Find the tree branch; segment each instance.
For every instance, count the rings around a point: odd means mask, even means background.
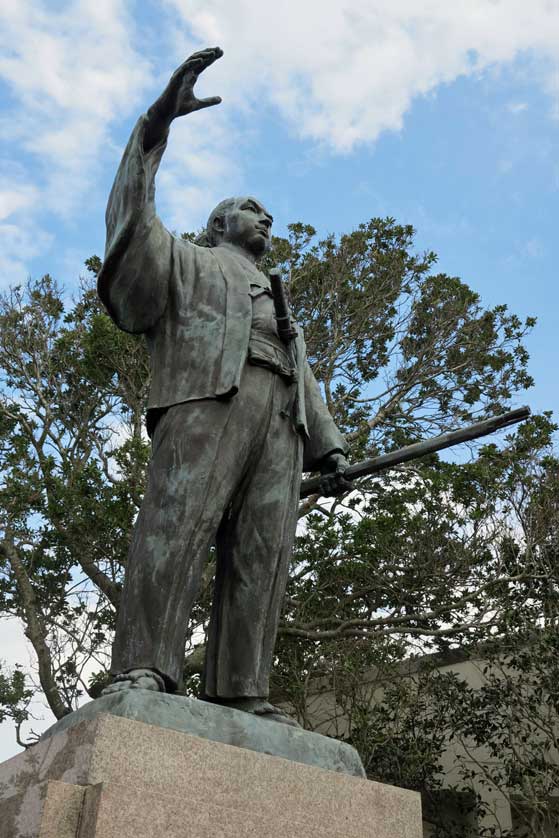
[[[0,551],[11,565],[22,602],[26,625],[25,633],[32,644],[37,656],[39,672],[39,680],[53,714],[58,720],[71,712],[71,708],[64,704],[54,677],[52,659],[48,645],[46,641],[47,635],[42,616],[29,578],[15,546],[12,541],[6,538],[0,544]]]

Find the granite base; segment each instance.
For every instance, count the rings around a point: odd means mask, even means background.
[[[339,771],[333,771],[117,716],[102,714],[53,733],[29,750],[0,765],[0,838],[241,838],[381,838],[422,838],[420,797],[415,793],[373,782]]]
[[[352,746],[335,739],[227,707],[183,696],[160,693],[141,689],[133,689],[105,696],[84,705],[76,711],[64,717],[42,735],[43,740],[86,720],[92,720],[103,714],[109,714],[165,728],[183,732],[206,739],[280,757],[330,770],[364,777],[365,773],[358,753]]]

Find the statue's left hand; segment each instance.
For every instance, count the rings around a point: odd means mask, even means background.
[[[321,465],[321,479],[320,483],[322,496],[336,496],[342,494],[352,487],[351,481],[344,476],[349,464],[344,455],[340,452],[334,452],[322,460]]]

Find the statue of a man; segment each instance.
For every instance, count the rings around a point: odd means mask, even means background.
[[[115,323],[125,331],[145,334],[151,358],[151,382],[147,423],[153,445],[147,487],[131,545],[113,649],[111,691],[137,687],[174,692],[182,680],[186,627],[211,543],[216,543],[217,561],[214,600],[209,629],[203,689],[205,699],[278,720],[287,720],[267,701],[274,646],[296,526],[301,471],[320,469],[332,494],[343,483],[347,448],[324,403],[306,357],[301,329],[289,346],[278,336],[269,279],[257,269],[257,261],[270,249],[272,217],[260,202],[249,196],[222,201],[209,216],[205,242],[196,244],[172,236],[157,217],[154,202],[154,179],[167,142],[170,125],[175,118],[220,103],[219,97],[198,100],[192,91],[199,74],[223,54],[218,47],[195,53],[175,72],[163,93],[136,125],[123,156],[108,202],[106,255],[99,279],[99,294]]]

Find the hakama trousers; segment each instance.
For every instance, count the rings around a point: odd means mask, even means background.
[[[211,544],[216,543],[216,573],[214,597],[209,627],[203,690],[209,698],[267,697],[273,653],[296,528],[304,442],[292,423],[293,386],[267,368],[245,365],[238,394],[227,401],[209,400],[190,401],[170,407],[156,425],[146,491],[133,534],[117,623],[111,669],[114,674],[145,667],[159,672],[172,692],[182,680],[187,626]]]

